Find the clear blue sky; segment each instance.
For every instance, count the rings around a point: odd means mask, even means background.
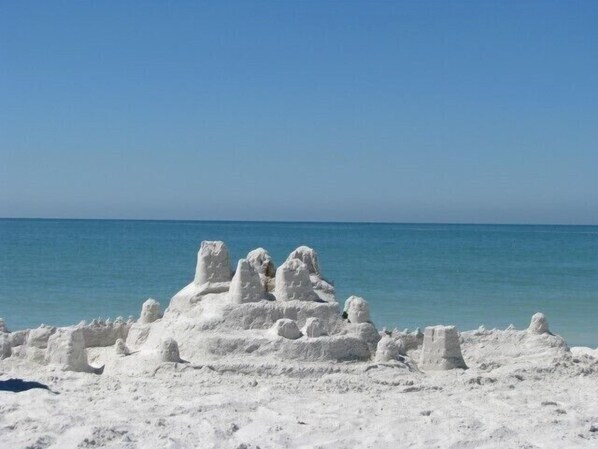
[[[136,218],[598,224],[598,1],[343,2],[339,1],[262,2],[110,1],[0,1],[0,217]]]

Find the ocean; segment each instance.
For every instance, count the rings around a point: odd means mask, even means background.
[[[230,250],[232,267],[253,248],[262,247],[268,250],[278,266],[299,245],[309,245],[318,252],[324,277],[334,282],[340,303],[352,294],[364,297],[369,302],[373,320],[379,328],[413,328],[437,324],[454,324],[461,330],[471,330],[483,325],[487,328],[526,327],[532,314],[540,310],[546,314],[553,332],[561,335],[572,345],[598,346],[598,226],[393,224],[181,221],[0,219],[0,315],[11,329],[35,327],[41,324],[66,325],[96,318],[137,316],[144,300],[152,296],[166,307],[171,296],[193,279],[198,248],[201,240],[224,240]]]

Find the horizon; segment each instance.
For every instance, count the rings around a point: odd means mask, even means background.
[[[273,1],[188,4],[118,2],[3,3],[0,7],[0,101],[0,215],[10,217],[67,217],[120,219],[345,222],[598,225],[598,126],[598,27],[598,3],[545,1],[487,3],[405,2],[282,3]]]
[[[403,222],[381,221],[345,221],[323,220],[255,220],[233,219],[195,219],[141,218],[86,218],[64,217],[4,217],[0,216],[0,221],[4,220],[21,221],[128,221],[151,222],[186,222],[191,223],[195,222],[210,223],[234,223],[277,224],[352,224],[375,225],[427,225],[450,226],[507,226],[562,227],[598,227],[598,224],[578,224],[556,223],[520,223],[460,222]]]

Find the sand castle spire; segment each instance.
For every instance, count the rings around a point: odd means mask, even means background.
[[[247,259],[240,259],[237,265],[237,269],[232,279],[229,290],[229,297],[233,303],[242,304],[240,303],[256,302],[266,298],[266,293],[259,275],[252,264],[251,265]]]
[[[195,278],[194,282],[199,285],[209,282],[213,283],[228,282],[231,280],[231,275],[229,255],[228,249],[222,241],[202,241],[198,254]]]
[[[548,322],[544,314],[538,312],[532,316],[530,324],[528,328],[528,333],[536,335],[544,334],[549,332]]]
[[[306,266],[309,274],[314,274],[321,277],[320,267],[319,263],[318,256],[315,250],[307,246],[303,245],[297,248],[288,255],[287,261],[294,259],[301,260]]]
[[[277,269],[275,280],[275,295],[277,300],[286,301],[292,300],[311,301],[315,301],[319,299],[317,295],[314,291],[310,280],[307,266],[300,259],[288,259],[288,260]]]
[[[141,323],[148,324],[153,322],[162,317],[160,307],[160,303],[152,298],[150,298],[143,303],[139,321]]]
[[[369,307],[368,303],[363,298],[356,296],[350,296],[345,302],[345,312],[349,322],[354,323],[364,323],[371,322]]]
[[[259,274],[261,276],[272,278],[275,276],[276,268],[272,259],[268,251],[261,247],[253,250],[248,253],[246,258],[248,262],[252,265]]]

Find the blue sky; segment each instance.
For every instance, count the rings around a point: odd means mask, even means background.
[[[262,2],[127,2],[58,2],[0,1],[0,217],[35,217],[207,219],[598,224],[598,1],[343,2],[339,1]]]

